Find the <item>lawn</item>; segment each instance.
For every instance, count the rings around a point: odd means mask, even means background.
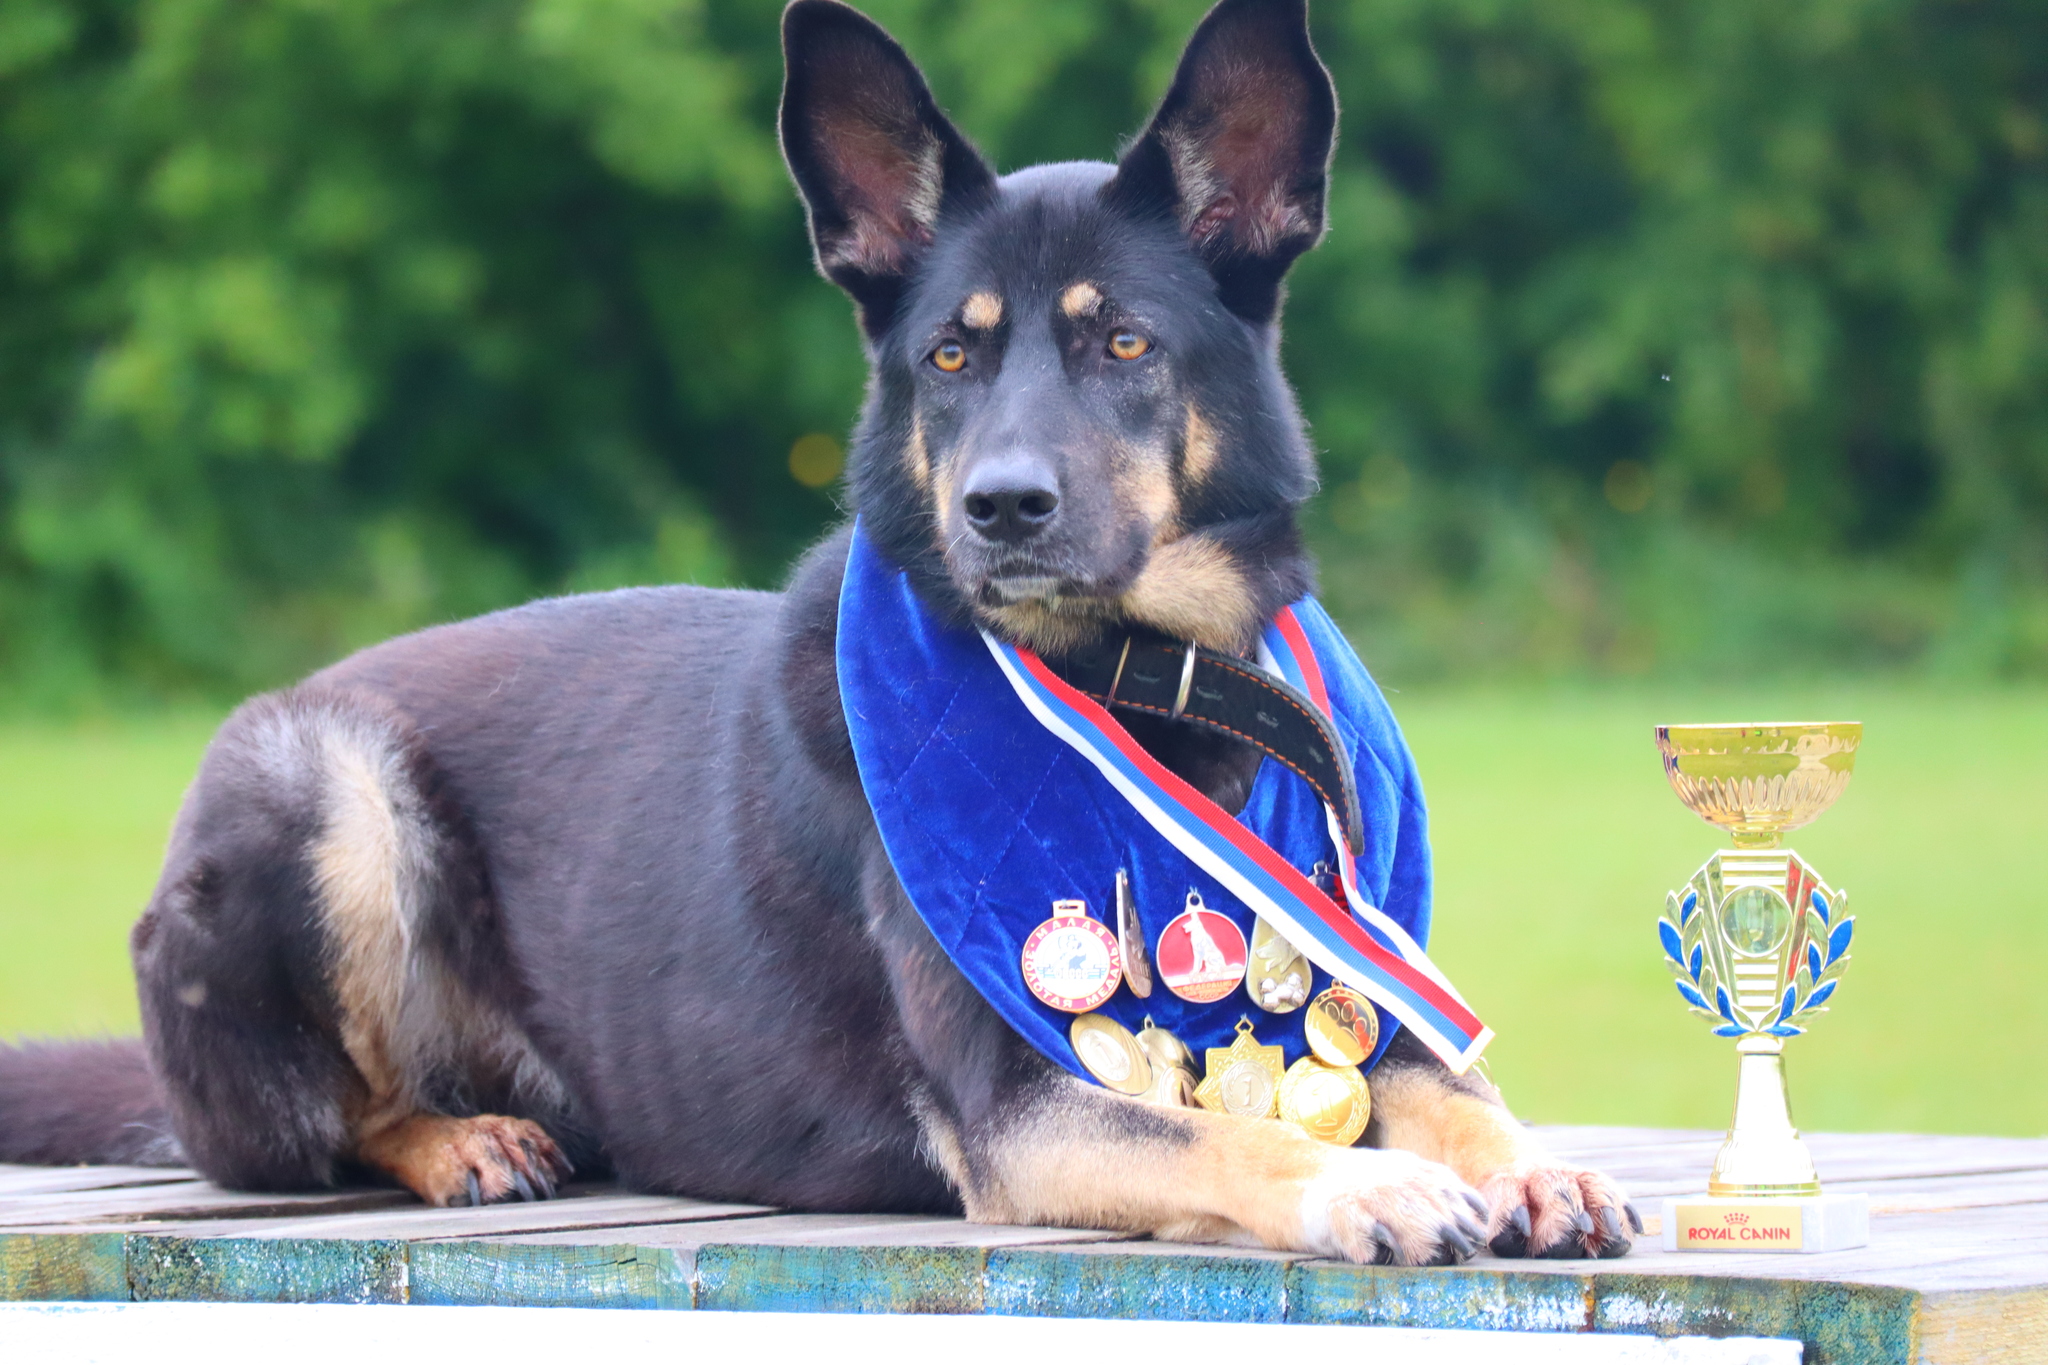
[[[2048,1134],[2048,1097],[2035,1048],[2048,1041],[2048,993],[2038,985],[2048,956],[2048,694],[1819,685],[1716,693],[1675,689],[1486,693],[1412,690],[1392,698],[1417,750],[1431,797],[1439,886],[1435,956],[1500,1036],[1489,1055],[1495,1076],[1519,1111],[1539,1121],[1717,1126],[1725,1122],[1736,1070],[1732,1049],[1686,1013],[1661,968],[1653,924],[1663,900],[1717,845],[1717,833],[1684,810],[1662,781],[1649,733],[1655,720],[1799,717],[1863,719],[1868,731],[1856,778],[1835,808],[1791,841],[1835,884],[1848,887],[1859,924],[1852,967],[1835,1009],[1789,1049],[1796,1120],[1813,1129]],[[0,724],[0,1037],[130,1030],[136,1025],[123,936],[152,883],[166,828],[213,720],[188,714],[82,725]]]

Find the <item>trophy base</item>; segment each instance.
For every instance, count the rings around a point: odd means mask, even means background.
[[[1666,1251],[1813,1253],[1865,1247],[1869,1241],[1869,1199],[1865,1193],[1824,1193],[1798,1197],[1716,1197],[1707,1195],[1665,1198],[1662,1208],[1662,1243]]]

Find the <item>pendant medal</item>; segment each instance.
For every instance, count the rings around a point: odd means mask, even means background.
[[[1248,954],[1244,933],[1227,917],[1206,907],[1198,893],[1190,889],[1184,912],[1169,922],[1159,937],[1155,959],[1159,976],[1176,996],[1196,1004],[1212,1003],[1230,994],[1245,978]]]
[[[1035,997],[1053,1009],[1080,1015],[1094,1009],[1112,996],[1123,978],[1121,955],[1114,932],[1090,916],[1083,900],[1054,901],[1052,916],[1035,928],[1022,947],[1021,964],[1025,984]]]
[[[1125,980],[1134,995],[1140,998],[1149,998],[1154,988],[1151,960],[1146,947],[1143,928],[1132,893],[1128,870],[1119,868],[1115,888],[1117,915],[1117,930],[1125,971]]]
[[[1154,1084],[1153,1067],[1148,1055],[1126,1027],[1110,1017],[1094,1013],[1076,1015],[1070,1026],[1069,1036],[1076,1055],[1092,1076],[1107,1088],[1128,1095],[1144,1095]]]
[[[1255,1038],[1249,1018],[1241,1018],[1237,1026],[1237,1036],[1229,1047],[1206,1049],[1207,1074],[1195,1093],[1198,1101],[1204,1108],[1250,1118],[1268,1118],[1276,1114],[1278,1089],[1285,1069],[1283,1049],[1277,1045],[1261,1045]]]
[[[1269,1013],[1291,1013],[1307,1002],[1312,973],[1309,961],[1261,916],[1255,921],[1246,986],[1255,1003]]]
[[[1278,1087],[1277,1101],[1279,1117],[1300,1127],[1312,1137],[1334,1145],[1351,1146],[1363,1133],[1371,1116],[1368,1082],[1355,1066],[1329,1066],[1313,1057],[1303,1057],[1287,1070]]]
[[[1200,1079],[1193,1054],[1175,1034],[1154,1024],[1147,1015],[1135,1041],[1150,1062],[1153,1078],[1150,1086],[1139,1098],[1166,1107],[1196,1107],[1195,1093]]]
[[[1304,1023],[1305,1039],[1316,1058],[1330,1066],[1359,1066],[1375,1051],[1378,1042],[1379,1022],[1376,1010],[1368,998],[1347,987],[1334,984],[1311,1001]]]

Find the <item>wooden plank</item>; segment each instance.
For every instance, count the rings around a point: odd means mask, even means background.
[[[311,1194],[251,1194],[226,1191],[205,1181],[183,1181],[172,1184],[72,1193],[55,1193],[0,1199],[0,1228],[17,1228],[62,1222],[74,1225],[155,1219],[279,1216],[320,1211],[344,1212],[416,1203],[411,1193],[395,1189],[363,1188]]]
[[[767,1206],[699,1201],[658,1196],[591,1193],[533,1203],[502,1204],[470,1209],[444,1209],[421,1205],[368,1212],[266,1221],[260,1226],[238,1229],[232,1224],[208,1225],[230,1236],[421,1240],[492,1237],[509,1234],[608,1229],[637,1225],[762,1216],[777,1212]],[[205,1235],[188,1228],[185,1235]]]
[[[400,1304],[407,1301],[406,1247],[404,1243],[332,1240],[191,1239],[171,1236],[129,1235],[126,1239],[127,1276],[135,1301],[203,1301],[207,1302]]]
[[[1588,1277],[1569,1268],[1553,1273],[1531,1273],[1486,1260],[1455,1268],[1421,1270],[1351,1265],[1335,1261],[1309,1260],[1291,1267],[1287,1282],[1287,1320],[1293,1322],[1402,1327],[1436,1327],[1488,1331],[1584,1332],[1592,1330],[1592,1284]]]
[[[1918,1345],[1922,1359],[1941,1365],[1946,1362],[1970,1362],[1974,1365],[2038,1365],[2048,1358],[2048,1295],[2003,1290],[1958,1292],[1929,1296],[1921,1305]]]
[[[117,1301],[128,1299],[124,1238],[119,1234],[60,1233],[38,1236],[0,1234],[0,1301]]]
[[[1299,1257],[1255,1250],[1120,1241],[1095,1245],[998,1249],[986,1253],[985,1311],[1014,1316],[1083,1316],[1091,1318],[1189,1320],[1209,1322],[1280,1322],[1287,1312],[1287,1270]]]
[[[477,1306],[501,1305],[590,1308],[689,1309],[695,1306],[693,1252],[628,1245],[532,1245],[465,1241],[414,1243],[407,1252],[410,1301],[415,1304]]]
[[[1618,1271],[1593,1274],[1592,1330],[1602,1332],[1790,1337],[1806,1343],[1806,1365],[1918,1365],[1915,1334],[1918,1299],[1912,1292],[1888,1287],[1731,1276],[1648,1275]]]
[[[729,1311],[956,1314],[984,1312],[983,1271],[988,1252],[973,1245],[809,1245],[726,1243],[700,1246],[694,1253],[693,1281],[697,1308]]]
[[[120,1166],[86,1166],[44,1167],[0,1164],[0,1199],[17,1195],[69,1192],[129,1186],[178,1183],[198,1179],[195,1171],[179,1168]]]
[[[779,1214],[770,1216],[699,1223],[655,1224],[635,1228],[629,1238],[635,1245],[691,1249],[715,1243],[797,1246],[944,1246],[991,1247],[1025,1244],[1102,1242],[1116,1239],[1117,1234],[1085,1229],[1041,1228],[967,1223],[964,1219],[903,1215],[847,1215]],[[595,1231],[495,1237],[491,1241],[536,1245],[573,1245],[619,1240]]]

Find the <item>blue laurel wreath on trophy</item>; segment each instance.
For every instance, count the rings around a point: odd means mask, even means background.
[[[1784,1039],[1808,1031],[1793,1021],[1824,1010],[1848,964],[1855,917],[1844,914],[1848,894],[1814,885],[1797,920],[1792,951],[1799,964],[1792,978],[1777,995],[1775,1006],[1760,1012],[1740,1007],[1719,975],[1706,944],[1715,917],[1702,911],[1701,888],[1696,885],[1668,894],[1666,912],[1657,925],[1667,964],[1675,974],[1675,987],[1694,1013],[1715,1023],[1714,1034],[1726,1038],[1762,1033]]]

